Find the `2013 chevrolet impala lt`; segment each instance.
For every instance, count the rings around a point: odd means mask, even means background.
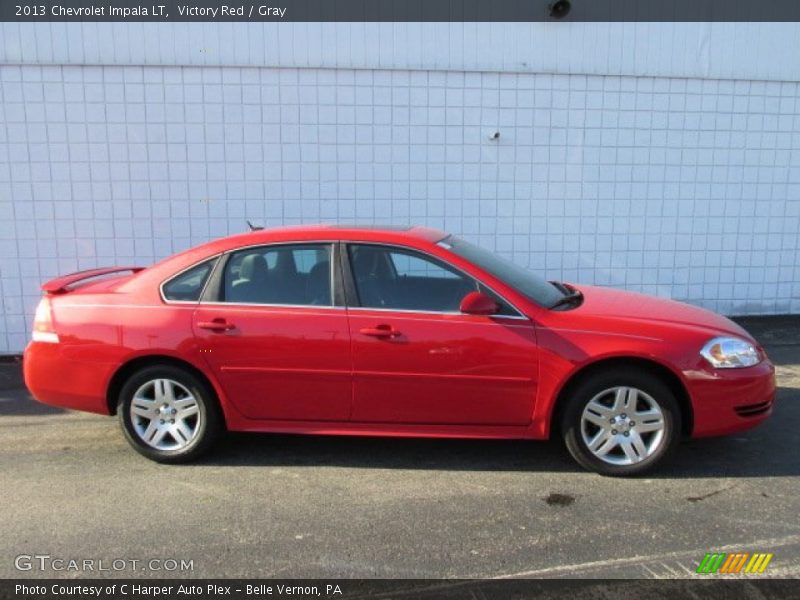
[[[775,392],[774,368],[755,339],[728,318],[674,301],[598,287],[548,281],[467,241],[432,229],[313,226],[257,231],[213,241],[144,268],[103,268],[72,274],[46,282],[24,358],[25,383],[39,402],[118,417],[125,435],[137,452],[160,462],[185,462],[205,452],[224,430],[321,434],[542,439],[558,435],[581,466],[608,475],[637,475],[662,461],[682,438],[725,434],[753,427],[771,414]]]

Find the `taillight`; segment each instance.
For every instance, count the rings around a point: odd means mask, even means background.
[[[37,307],[33,323],[32,340],[38,342],[59,343],[59,338],[54,329],[52,317],[51,304],[48,298],[44,296]]]

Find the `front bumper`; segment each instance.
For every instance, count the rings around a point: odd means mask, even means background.
[[[772,413],[776,390],[775,369],[770,360],[766,359],[756,366],[739,369],[712,369],[704,365],[685,373],[687,384],[693,407],[693,417],[692,437],[705,437],[729,434],[752,428],[767,419]]]

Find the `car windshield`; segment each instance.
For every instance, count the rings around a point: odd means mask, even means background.
[[[560,289],[543,278],[520,266],[485,249],[454,236],[450,236],[439,242],[439,245],[474,264],[524,295],[531,300],[547,308],[553,305],[565,295]]]

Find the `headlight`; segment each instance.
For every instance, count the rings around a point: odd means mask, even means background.
[[[753,344],[742,339],[731,337],[718,337],[712,339],[705,344],[700,353],[714,368],[740,368],[752,366],[757,364],[761,361],[761,357],[758,351]]]

